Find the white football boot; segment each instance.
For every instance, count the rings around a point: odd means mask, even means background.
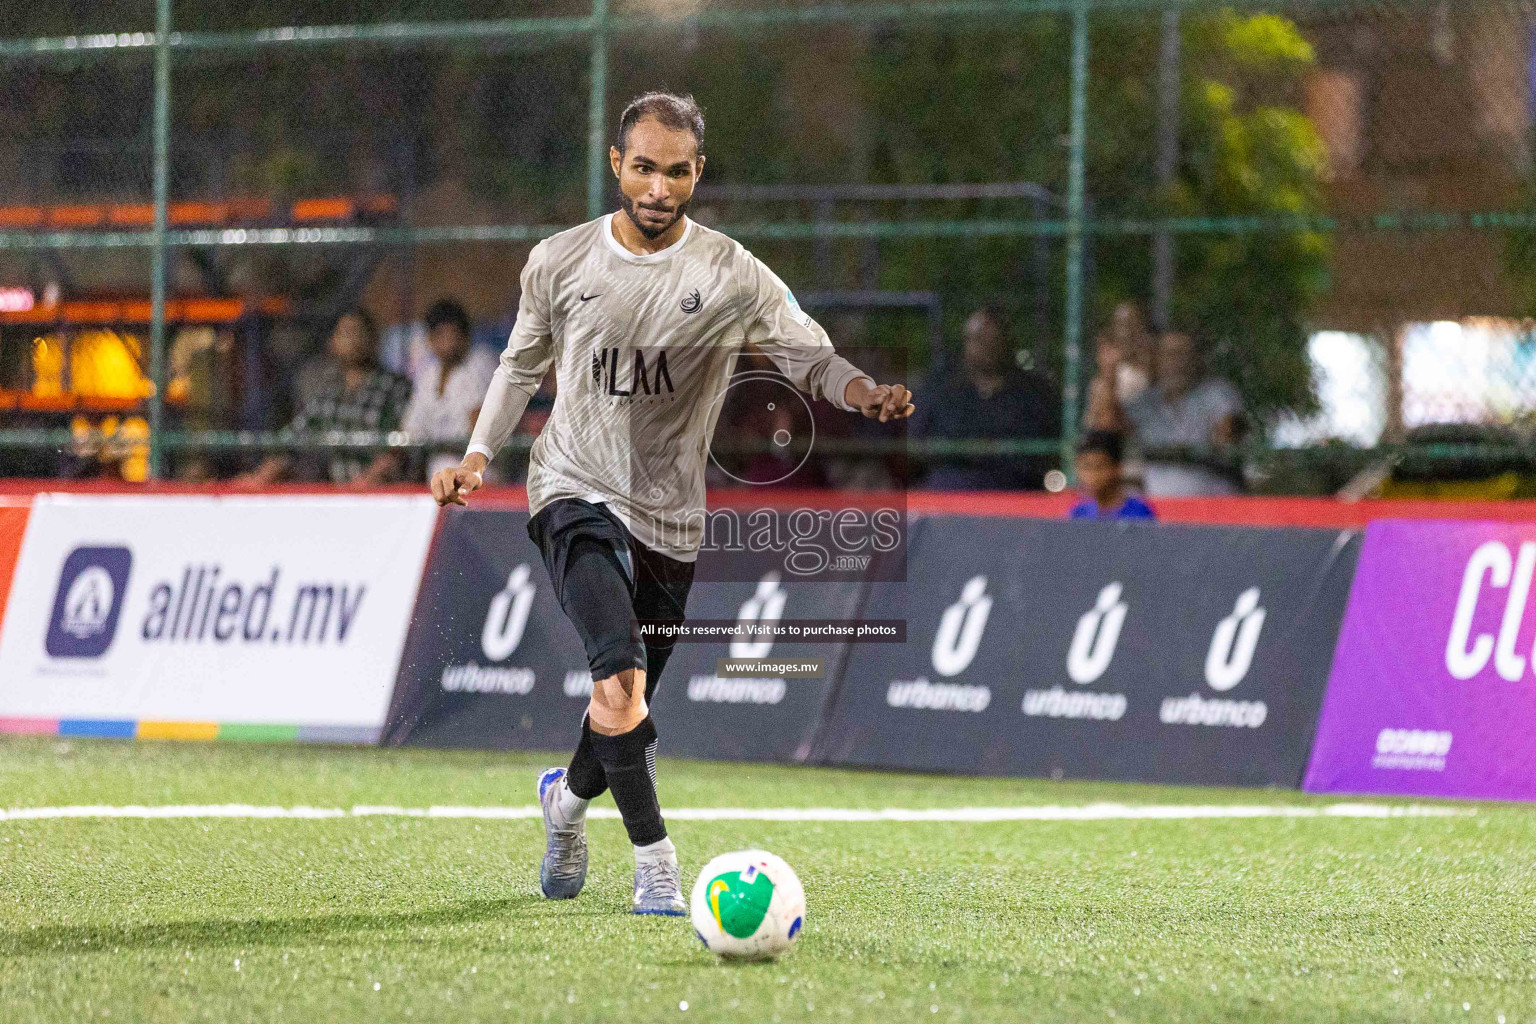
[[[640,915],[685,916],[688,912],[681,886],[681,873],[675,851],[664,856],[637,860],[635,875],[632,913]]]

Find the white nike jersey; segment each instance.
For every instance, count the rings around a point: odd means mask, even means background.
[[[517,320],[490,386],[468,449],[491,457],[509,437],[552,362],[556,365],[557,394],[552,414],[532,448],[528,478],[529,504],[533,514],[556,499],[571,497],[607,503],[641,542],[673,558],[692,561],[702,541],[707,451],[739,352],[750,341],[798,388],[848,411],[844,396],[847,384],[864,374],[836,354],[825,331],[801,309],[784,283],[738,242],[689,220],[680,241],[655,254],[633,255],[615,239],[609,215],[553,236],[534,246],[521,277],[522,293]]]

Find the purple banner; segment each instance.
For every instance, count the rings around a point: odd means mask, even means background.
[[[1536,611],[1528,608],[1536,555],[1536,524],[1385,521],[1368,527],[1340,634],[1304,788],[1314,792],[1395,794],[1517,800],[1536,800]]]

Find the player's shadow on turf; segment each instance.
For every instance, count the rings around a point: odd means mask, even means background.
[[[294,945],[339,934],[366,932],[397,932],[387,941],[417,941],[413,930],[449,924],[474,923],[552,913],[550,902],[536,895],[500,899],[463,901],[430,910],[372,914],[356,913],[323,914],[241,920],[219,919],[192,920],[135,926],[93,925],[40,927],[0,932],[0,958],[50,953],[96,952],[129,949],[176,948],[186,949],[231,946]],[[584,905],[571,904],[559,908],[563,916],[612,916],[613,909],[598,901],[589,901]]]

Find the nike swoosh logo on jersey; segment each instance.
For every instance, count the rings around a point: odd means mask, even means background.
[[[592,295],[580,294],[580,301],[584,302],[599,297],[603,293],[596,293]]]

